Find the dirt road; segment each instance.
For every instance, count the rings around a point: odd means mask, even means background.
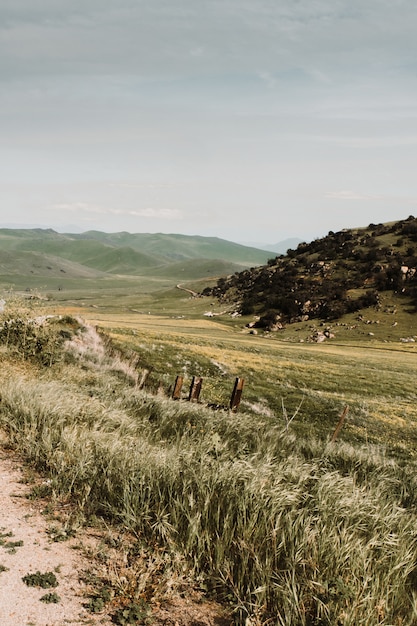
[[[87,566],[79,552],[73,549],[76,538],[62,543],[52,543],[47,535],[48,522],[25,496],[30,488],[21,482],[22,473],[12,456],[0,449],[0,626],[53,626],[97,624],[107,626],[111,623],[107,616],[92,615],[81,605],[87,600],[82,597],[83,586],[78,579],[80,570]],[[37,572],[44,573],[50,572],[55,574],[58,585],[52,588],[28,587],[21,578]],[[55,594],[54,598],[60,600],[56,603],[40,601],[46,594]]]

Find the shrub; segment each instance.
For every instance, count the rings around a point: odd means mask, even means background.
[[[22,359],[28,359],[49,366],[62,359],[63,353],[62,349],[64,341],[70,337],[79,326],[78,322],[72,318],[67,317],[65,322],[58,317],[41,315],[20,301],[12,302],[0,316],[0,342],[7,348],[13,351],[16,356]]]

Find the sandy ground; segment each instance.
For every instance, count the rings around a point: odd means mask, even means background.
[[[107,626],[112,624],[107,616],[93,615],[83,608],[83,587],[78,579],[80,570],[88,567],[79,552],[71,548],[71,542],[51,543],[46,532],[48,523],[44,516],[37,510],[25,496],[30,488],[21,482],[22,473],[17,464],[6,452],[0,450],[0,537],[3,543],[0,547],[0,570],[8,569],[0,572],[0,626],[54,626],[96,624]],[[58,581],[58,586],[54,589],[45,589],[27,586],[22,580],[25,575],[38,572],[54,572]],[[40,601],[41,597],[50,592],[56,592],[61,600],[56,604]],[[24,544],[13,549],[7,548],[7,542],[20,542]],[[9,532],[13,535],[5,537]]]
[[[92,614],[82,606],[87,601],[86,588],[79,579],[81,572],[91,569],[91,564],[76,547],[85,542],[91,541],[91,537],[75,537],[64,542],[52,542],[47,532],[51,522],[42,512],[39,501],[33,502],[26,497],[32,487],[24,483],[24,474],[15,455],[0,447],[0,626],[65,626],[70,624],[74,626],[115,626],[108,614]],[[232,620],[219,605],[213,602],[194,600],[190,597],[176,597],[164,606],[159,606],[152,614],[152,626],[230,626]],[[56,588],[48,589],[27,586],[22,579],[26,574],[54,572],[59,583]],[[46,603],[40,600],[46,594],[54,592],[59,596],[59,603]],[[18,542],[23,544],[10,549],[8,542]]]

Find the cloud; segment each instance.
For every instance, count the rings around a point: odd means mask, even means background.
[[[105,216],[132,217],[137,217],[168,220],[180,220],[184,219],[184,215],[180,210],[176,209],[161,208],[157,209],[148,207],[141,209],[115,209],[77,202],[75,203],[64,203],[56,204],[49,209],[70,212],[76,212],[82,215],[83,213],[100,215]]]
[[[341,191],[331,192],[327,192],[325,195],[326,198],[329,198],[343,200],[347,200],[364,201],[371,200],[371,201],[384,199],[384,197],[380,195],[366,194],[356,192],[349,190],[343,190]]]
[[[172,189],[181,186],[177,183],[136,183],[112,182],[107,185],[112,188],[129,189]]]
[[[416,51],[415,24],[417,17],[417,5],[411,0],[392,2],[365,3],[361,0],[308,0],[271,2],[267,0],[215,0],[201,4],[193,0],[155,0],[151,3],[144,0],[52,0],[35,3],[31,0],[2,0],[0,8],[0,44],[2,51],[0,70],[11,75],[22,74],[72,75],[76,73],[89,75],[132,74],[139,76],[195,75],[196,67],[200,74],[256,73],[258,69],[272,74],[283,69],[298,68],[313,72],[321,80],[328,80],[328,68],[338,73],[343,67],[352,66],[359,70],[386,65],[396,69],[414,61]]]
[[[324,143],[335,144],[351,148],[365,149],[372,148],[388,148],[397,146],[402,147],[413,146],[417,145],[417,134],[413,133],[405,137],[403,133],[395,136],[383,136],[381,131],[381,136],[361,136],[353,137],[333,136],[329,135],[325,136],[311,136],[312,139],[318,142]]]
[[[415,196],[387,194],[368,194],[357,192],[350,190],[327,192],[325,195],[326,198],[345,201],[370,202],[377,201],[382,204],[394,205],[407,206],[411,205],[413,206],[417,205],[417,197]]]
[[[417,144],[417,39],[415,35],[417,4],[414,0],[380,0],[366,3],[361,0],[212,0],[208,2],[182,0],[0,0],[0,100],[2,104],[0,182],[16,183],[16,189],[1,189],[3,212],[28,211],[28,219],[61,219],[130,227],[143,223],[149,228],[177,225],[186,230],[221,232],[254,228],[252,216],[256,213],[257,227],[271,230],[271,215],[280,213],[272,228],[280,232],[293,220],[295,233],[302,220],[293,216],[321,212],[321,220],[348,219],[355,212],[399,211],[410,200],[393,194],[415,192],[415,148]]]
[[[200,57],[202,56],[204,52],[204,48],[201,46],[197,46],[199,47],[195,47],[190,50],[190,55],[196,57]]]
[[[265,83],[268,89],[272,89],[276,87],[277,82],[273,75],[270,72],[266,71],[259,71],[258,74],[259,78]]]

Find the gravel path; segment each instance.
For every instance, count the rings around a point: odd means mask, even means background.
[[[107,626],[111,623],[107,617],[91,615],[83,607],[83,587],[78,578],[80,570],[88,566],[83,560],[79,552],[70,547],[78,541],[72,540],[62,543],[50,543],[47,533],[47,520],[39,513],[25,496],[30,488],[21,482],[22,474],[15,461],[5,452],[0,449],[0,626],[53,626],[97,624]],[[54,572],[58,581],[57,588],[45,589],[27,586],[22,580],[23,576],[38,572]],[[43,595],[55,592],[60,599],[58,603],[46,603],[40,599]]]

